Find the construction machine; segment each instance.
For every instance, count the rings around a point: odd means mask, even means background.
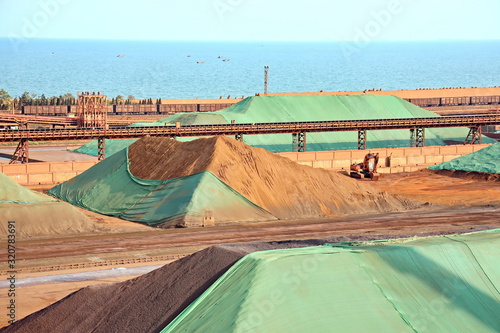
[[[350,176],[354,178],[361,179],[369,178],[374,181],[377,181],[380,175],[377,171],[377,167],[379,159],[379,154],[377,153],[373,154],[373,153],[366,154],[362,163],[355,163],[350,166]]]

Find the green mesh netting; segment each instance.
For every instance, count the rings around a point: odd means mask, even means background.
[[[128,147],[106,159],[79,175],[49,190],[49,194],[75,205],[102,214],[120,217],[127,220],[144,223],[149,225],[178,226],[200,226],[206,211],[211,211],[216,223],[243,221],[261,221],[277,219],[273,215],[250,201],[227,185],[210,172],[206,171],[197,174],[166,180],[146,180],[138,178],[132,175],[129,169]]]
[[[500,328],[500,260],[500,238],[498,229],[494,231],[444,237],[433,237],[411,240],[368,242],[348,244],[334,244],[316,247],[256,252],[243,257],[165,328],[162,332],[386,332],[498,332]]]
[[[152,123],[139,123],[131,126],[162,126],[169,123],[179,122],[185,125],[192,125],[230,123],[232,119],[237,123],[251,123],[336,120],[379,119],[425,117],[439,117],[439,115],[416,106],[397,97],[376,95],[295,95],[291,96],[257,96],[249,97],[225,109],[214,112],[179,113]],[[324,133],[307,133],[307,150],[313,151],[357,149],[357,132],[324,132]],[[367,147],[371,149],[377,148],[408,147],[410,143],[410,130],[380,130],[367,132]],[[273,135],[244,135],[244,140],[248,145],[264,148],[273,152],[280,152],[291,151],[292,145],[292,139],[290,134],[277,134]],[[426,146],[443,145],[447,143],[462,143],[467,136],[468,128],[448,128],[436,129],[432,128],[425,131]],[[97,156],[97,142],[95,141],[75,151]],[[115,144],[112,140],[108,140],[109,157]],[[483,143],[491,143],[496,142],[492,138],[483,137]],[[182,141],[196,138],[178,138]],[[121,148],[124,141],[119,144]]]
[[[500,174],[500,142],[477,151],[446,162],[427,167],[432,170],[451,170],[470,171]]]

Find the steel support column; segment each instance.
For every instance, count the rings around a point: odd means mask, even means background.
[[[306,150],[306,133],[304,132],[301,132],[297,133],[292,133],[292,151],[297,152],[305,152]]]
[[[416,131],[416,147],[424,147],[425,145],[425,128],[417,128]]]
[[[464,146],[466,144],[481,144],[482,142],[482,126],[480,125],[472,127],[471,126],[469,132],[464,142]]]
[[[424,147],[425,145],[425,128],[412,128],[414,129],[410,129],[410,147]]]
[[[358,131],[358,150],[362,150],[366,149],[367,130],[365,129],[363,129]]]
[[[105,137],[99,137],[98,140],[98,160],[100,161],[106,158],[106,142]]]
[[[22,163],[28,163],[29,161],[29,143],[28,139],[25,138],[21,139],[9,163],[9,164],[13,164],[18,162],[19,159]]]
[[[239,133],[235,135],[235,138],[237,141],[244,142],[243,138],[243,134]]]

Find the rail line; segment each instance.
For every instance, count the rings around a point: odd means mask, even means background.
[[[161,114],[166,116],[180,112],[211,112],[220,110],[228,107],[242,100],[241,98],[223,100],[217,99],[203,103],[173,103],[167,102],[167,104],[120,104],[106,105],[106,114],[111,115],[142,114]],[[460,107],[465,106],[500,105],[500,95],[439,97],[413,98],[406,96],[403,92],[399,91],[393,94],[417,106],[425,108],[430,107]],[[78,105],[53,105],[49,106],[43,105],[22,106],[20,112],[25,115],[63,116],[71,113],[78,114]],[[355,95],[363,94],[363,92],[354,92]],[[275,95],[288,95],[286,93]],[[302,95],[293,93],[290,95]],[[370,91],[364,91],[370,94]]]

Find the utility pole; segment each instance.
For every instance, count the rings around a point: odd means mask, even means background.
[[[264,66],[264,94],[267,95],[268,93],[268,82],[269,66]]]

